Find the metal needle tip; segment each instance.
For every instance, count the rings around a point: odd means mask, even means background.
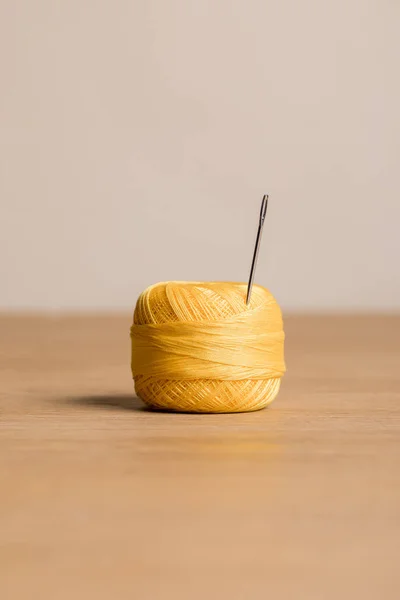
[[[248,283],[246,301],[246,305],[249,305],[250,301],[255,272],[261,239],[262,231],[267,210],[269,196],[264,194],[261,205],[259,223],[256,240],[253,256],[249,279]]]

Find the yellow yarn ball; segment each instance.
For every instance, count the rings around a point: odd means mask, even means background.
[[[132,350],[132,371],[137,395],[147,404],[154,408],[188,412],[237,412],[258,410],[268,405],[276,397],[285,368],[283,351],[284,335],[280,308],[269,291],[258,285],[253,286],[250,305],[245,304],[247,284],[227,282],[167,282],[150,286],[139,296],[134,313],[134,322],[131,328]]]

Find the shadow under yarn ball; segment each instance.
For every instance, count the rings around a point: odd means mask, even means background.
[[[150,286],[139,296],[134,313],[134,322],[131,328],[132,352],[132,371],[137,395],[147,404],[155,408],[188,412],[237,412],[258,410],[272,402],[279,390],[281,378],[285,372],[284,355],[284,336],[281,312],[279,306],[269,291],[262,286],[254,285],[250,305],[245,303],[247,285],[243,283],[223,282],[166,282]]]

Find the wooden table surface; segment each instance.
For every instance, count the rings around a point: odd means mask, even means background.
[[[0,317],[0,592],[1,600],[103,600],[292,599],[321,600],[329,599],[399,600],[400,594],[400,317],[293,317],[286,319],[288,371],[277,399],[269,409],[249,414],[215,415],[164,414],[147,411],[134,396],[129,367],[129,316],[43,317],[4,316]]]

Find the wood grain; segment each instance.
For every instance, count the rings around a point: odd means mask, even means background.
[[[216,598],[262,600],[351,598],[397,600],[400,596],[399,552],[400,544],[400,317],[294,317],[286,319],[288,371],[278,398],[269,409],[255,413],[227,415],[179,415],[148,412],[134,396],[129,367],[129,316],[4,316],[0,318],[0,597],[5,600],[136,599],[140,600]]]

